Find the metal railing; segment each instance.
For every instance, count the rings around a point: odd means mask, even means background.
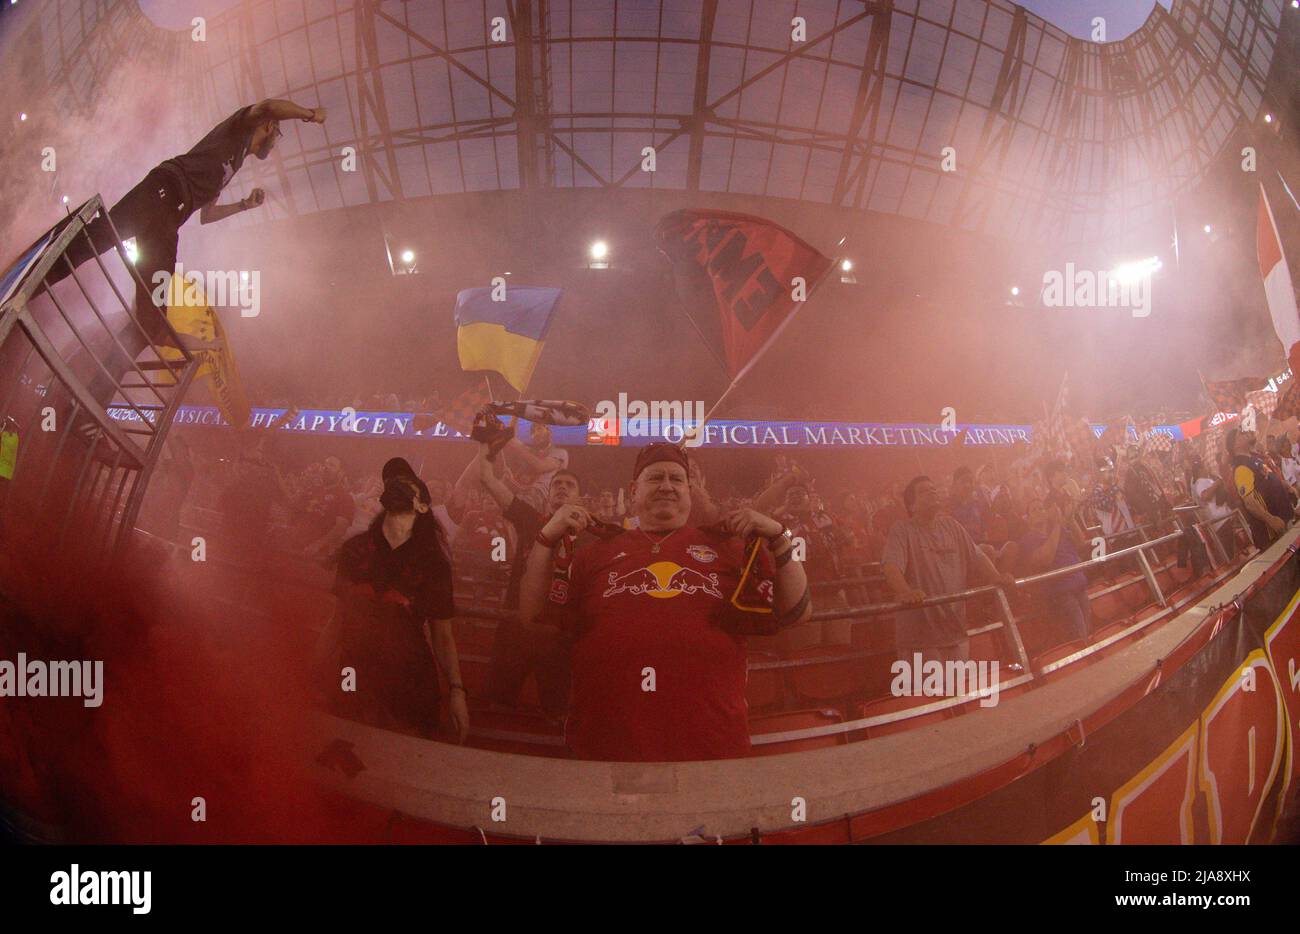
[[[1032,682],[1106,648],[1148,626],[1190,602],[1190,597],[1172,607],[1159,587],[1146,555],[1147,550],[1175,542],[1184,534],[1176,531],[1097,558],[1016,580],[1016,587],[1031,586],[1137,554],[1144,572],[1140,576],[1120,583],[1117,588],[1129,587],[1140,580],[1145,580],[1160,611],[1099,642],[1059,659],[1036,671],[1026,659],[1023,672],[999,685],[1000,691]],[[870,729],[965,705],[980,695],[967,694],[937,699],[931,703],[910,707],[905,710],[823,726],[751,736],[751,744],[761,745],[815,738]],[[995,590],[999,595],[999,607],[1004,617],[995,627],[1005,627],[1014,635],[1019,655],[1023,658],[1023,647],[1015,618],[1000,586],[978,588],[941,597],[929,598],[921,604],[905,606],[911,608],[965,600]],[[851,613],[861,619],[896,611],[906,605],[893,603],[813,614],[815,618],[839,618]],[[1231,570],[1216,575],[1209,583],[1215,583],[1231,574]],[[1230,521],[1232,517],[1195,524],[1201,528],[1212,522]],[[994,627],[986,627],[982,630],[968,631],[969,636]],[[1239,512],[1234,511],[1238,520],[1245,524]]]
[[[160,311],[138,306],[152,294],[129,257],[102,199],[95,195],[49,231],[25,255],[26,271],[13,267],[13,289],[0,307],[0,424],[17,430],[17,454],[12,478],[0,481],[0,518],[7,527],[38,533],[47,545],[62,549],[68,541],[89,560],[112,560],[130,532],[176,410],[198,367]],[[108,409],[117,399],[140,420],[128,426],[108,415]],[[138,314],[159,314],[156,341],[142,324]],[[120,277],[131,283],[135,305],[118,284]],[[117,256],[116,277],[104,261],[109,252]],[[145,371],[165,374],[161,382],[150,381]],[[153,359],[136,360],[143,351],[152,351]],[[83,261],[74,267],[71,250]],[[70,278],[62,296],[58,284]],[[123,382],[133,372],[140,381]]]

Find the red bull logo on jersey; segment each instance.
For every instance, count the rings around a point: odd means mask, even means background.
[[[683,567],[673,562],[662,561],[622,574],[611,572],[608,576],[608,586],[601,596],[607,597],[626,592],[638,595],[644,594],[657,598],[669,598],[684,594],[690,595],[702,592],[721,600],[722,595],[717,573],[706,575],[692,569]]]
[[[704,563],[710,563],[717,559],[718,553],[712,548],[706,545],[693,544],[687,547],[687,552],[690,557],[699,562]]]

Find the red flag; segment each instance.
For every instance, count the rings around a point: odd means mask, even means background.
[[[1261,387],[1266,381],[1256,377],[1247,377],[1237,379],[1204,383],[1210,400],[1217,412],[1237,412],[1246,406],[1246,394]]]
[[[1151,433],[1151,440],[1150,445],[1153,450],[1159,451],[1172,452],[1174,445],[1174,438],[1172,434],[1161,430],[1156,430]]]
[[[479,410],[492,401],[485,381],[477,381],[443,408],[439,413],[442,422],[452,429],[465,436],[469,436],[475,416]]]
[[[1257,255],[1268,306],[1274,327],[1293,372],[1300,372],[1300,316],[1285,254],[1264,188],[1260,184],[1257,218]]]
[[[1277,392],[1266,389],[1254,390],[1246,394],[1246,401],[1248,405],[1253,406],[1257,414],[1272,415],[1276,409],[1278,398]]]
[[[1272,417],[1279,421],[1283,421],[1300,415],[1300,380],[1292,378],[1280,392]]]
[[[655,229],[656,244],[672,263],[684,301],[705,342],[724,365],[734,383],[803,303],[797,295],[806,298],[830,269],[831,261],[785,228],[757,217],[729,212],[683,210],[664,216]]]

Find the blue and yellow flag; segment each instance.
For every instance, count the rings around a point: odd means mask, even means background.
[[[523,392],[530,380],[542,350],[546,334],[561,293],[561,289],[529,286],[511,286],[502,289],[476,288],[463,290],[457,296],[455,318],[458,328],[458,353],[462,370],[490,370],[500,373],[516,390]]]

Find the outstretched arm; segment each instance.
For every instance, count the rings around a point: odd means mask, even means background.
[[[248,197],[231,204],[223,205],[216,204],[215,199],[202,207],[200,211],[200,224],[204,225],[217,222],[234,215],[261,205],[265,197],[264,190],[255,187]]]
[[[473,463],[478,469],[478,478],[481,485],[498,503],[504,512],[516,498],[503,481],[496,476],[493,464],[487,457],[487,447],[486,443],[480,443],[478,455]]]
[[[324,108],[307,109],[288,100],[276,99],[264,99],[250,108],[247,119],[250,124],[256,124],[268,120],[279,120],[298,119],[307,122],[324,123],[326,113]]]

